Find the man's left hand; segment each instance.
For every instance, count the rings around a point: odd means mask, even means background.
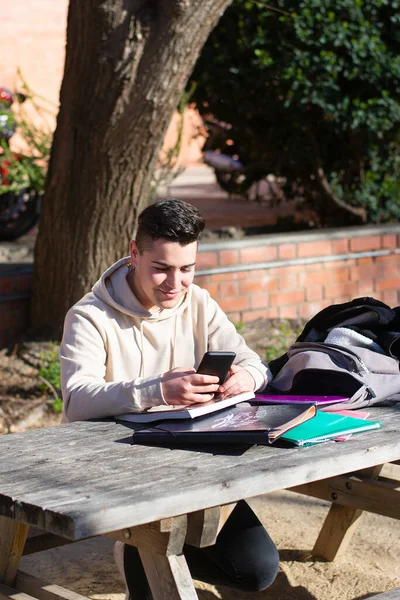
[[[228,379],[219,387],[218,392],[221,399],[225,399],[245,392],[254,391],[255,387],[255,381],[251,374],[245,369],[237,365],[232,365],[230,369]]]

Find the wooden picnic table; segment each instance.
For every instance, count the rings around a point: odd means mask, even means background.
[[[249,448],[210,447],[206,450],[178,449],[131,445],[131,429],[114,421],[79,422],[0,437],[0,600],[15,598],[16,590],[40,600],[72,599],[71,593],[57,586],[47,587],[45,583],[17,570],[21,554],[57,544],[103,535],[132,544],[138,547],[155,600],[193,599],[197,597],[182,550],[184,541],[201,547],[212,544],[236,501],[287,488],[313,496],[330,500],[332,505],[313,552],[332,560],[343,547],[363,509],[400,519],[399,481],[378,477],[384,463],[400,462],[400,406],[371,408],[371,418],[380,418],[383,428],[356,435],[344,443],[327,443],[305,448],[292,448],[273,446],[253,446]],[[30,525],[46,531],[38,540],[27,538]]]

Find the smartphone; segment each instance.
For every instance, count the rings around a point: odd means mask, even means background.
[[[221,385],[225,380],[231,366],[236,356],[235,352],[225,351],[209,351],[204,354],[196,373],[206,374],[216,376],[219,378],[219,385]]]

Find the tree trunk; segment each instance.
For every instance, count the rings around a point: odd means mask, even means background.
[[[70,0],[68,17],[65,71],[60,94],[60,107],[52,150],[35,252],[32,327],[37,332],[55,339],[59,338],[66,310],[89,290],[100,274],[117,259],[128,253],[128,243],[133,234],[138,214],[149,201],[151,176],[165,131],[200,51],[208,35],[231,0],[84,0]]]

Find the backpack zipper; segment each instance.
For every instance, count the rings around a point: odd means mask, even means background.
[[[324,353],[330,354],[329,350],[334,350],[333,354],[338,354],[342,357],[345,356],[353,365],[355,372],[368,374],[371,373],[359,355],[347,347],[339,346],[335,344],[314,342],[295,342],[289,350],[288,355],[296,354],[307,349],[318,351]]]

